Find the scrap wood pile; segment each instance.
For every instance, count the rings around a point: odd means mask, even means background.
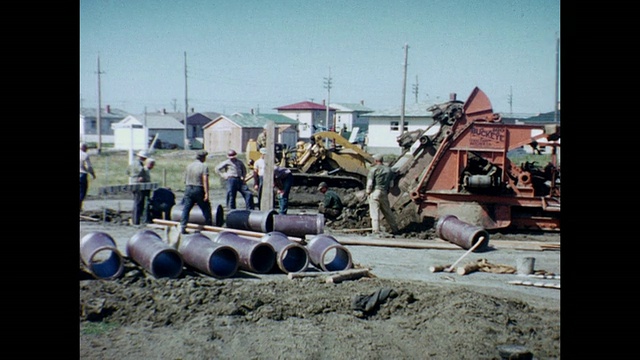
[[[516,274],[517,270],[515,267],[502,264],[492,264],[486,259],[479,259],[475,262],[466,263],[466,265],[455,268],[451,268],[451,265],[443,265],[431,266],[429,269],[432,273],[437,272],[455,272],[460,275],[465,275],[477,271],[498,274]],[[535,270],[533,275],[546,275],[544,276],[555,275],[544,270]]]

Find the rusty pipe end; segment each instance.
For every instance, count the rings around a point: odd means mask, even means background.
[[[237,251],[230,246],[213,242],[209,237],[199,233],[185,236],[179,245],[178,250],[182,255],[186,263],[190,266],[208,275],[218,278],[227,278],[232,276],[237,272],[239,265],[239,257]]]
[[[84,264],[94,277],[98,279],[111,280],[120,276],[124,270],[123,258],[116,245],[112,237],[106,233],[102,232],[91,232],[82,237],[80,241],[80,252],[81,258]]]
[[[332,236],[324,234],[319,234],[308,241],[307,248],[310,259],[313,265],[324,271],[339,271],[348,269],[352,267],[352,256],[348,249],[341,244]]]
[[[126,248],[128,256],[152,275],[157,278],[165,277],[174,278],[181,274],[184,264],[183,259],[179,252],[163,241],[159,235],[150,230],[140,230],[129,239]]]
[[[308,268],[309,262],[309,257],[307,249],[303,246],[295,242],[288,239],[287,235],[281,232],[273,231],[261,237],[260,241],[272,245],[276,253],[276,261],[280,270],[285,273],[295,273],[304,271]]]

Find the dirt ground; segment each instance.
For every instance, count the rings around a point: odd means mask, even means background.
[[[349,247],[352,252],[355,266],[373,268],[369,277],[337,283],[326,283],[321,276],[291,279],[282,273],[258,274],[242,271],[227,279],[217,279],[186,268],[176,279],[155,278],[127,257],[123,275],[114,280],[97,280],[81,266],[79,292],[80,318],[80,359],[91,359],[500,359],[509,351],[518,351],[538,359],[560,359],[560,290],[554,289],[505,285],[506,279],[515,280],[517,275],[475,273],[463,276],[455,274],[424,274],[425,264],[451,262],[464,254],[464,250],[437,250],[389,249],[364,246]],[[119,210],[103,199],[88,199],[83,215],[102,221],[80,221],[80,235],[93,231],[104,231],[118,240],[118,248],[139,229],[127,224],[131,212],[126,201],[118,202]],[[343,220],[327,225],[326,232],[339,237],[340,231],[368,227],[367,218],[362,216],[363,209],[354,204]],[[520,234],[493,233],[491,238],[521,241],[560,242],[560,233]],[[548,274],[560,275],[559,251],[536,253],[538,268],[549,270]],[[305,201],[301,193],[292,195],[292,211],[313,212],[309,204],[318,200],[317,195],[307,191],[310,199]],[[417,228],[405,231],[397,240],[427,240],[435,238],[433,229]],[[495,250],[475,257],[486,257],[491,261],[504,262],[527,253],[510,250]],[[212,203],[223,204],[224,193],[217,191]],[[357,233],[351,236],[370,239]]]

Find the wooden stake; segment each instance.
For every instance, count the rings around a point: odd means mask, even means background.
[[[466,252],[448,268],[443,271],[448,272],[452,272],[455,266],[465,257],[470,253],[474,251],[477,248],[483,243],[485,239],[484,237],[480,237],[478,241]]]

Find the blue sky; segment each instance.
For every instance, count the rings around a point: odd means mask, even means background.
[[[100,60],[101,103],[135,113],[160,110],[185,111],[185,51],[186,55],[188,105],[200,112],[209,111],[225,113],[249,112],[252,108],[264,113],[275,113],[274,108],[307,100],[319,103],[327,99],[326,79],[331,78],[330,102],[353,103],[362,101],[373,110],[399,108],[402,103],[405,45],[409,45],[406,87],[406,104],[416,102],[414,87],[418,87],[418,101],[445,102],[453,92],[464,102],[476,85],[487,94],[495,112],[536,113],[554,111],[556,75],[556,41],[560,31],[560,0],[554,0],[327,0],[81,0],[79,22],[80,84],[79,101],[81,107],[96,107],[98,103],[98,56]]]

